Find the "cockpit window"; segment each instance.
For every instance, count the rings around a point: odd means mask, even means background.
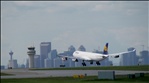
[[[77,54],[79,54],[79,52],[74,52]]]

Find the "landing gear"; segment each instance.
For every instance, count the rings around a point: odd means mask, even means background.
[[[91,61],[90,64],[93,64],[93,61]]]
[[[83,62],[82,65],[85,66],[87,65]]]
[[[82,65],[85,66],[86,66],[86,64],[83,59]]]
[[[99,65],[100,65],[99,61],[97,61],[96,64]]]

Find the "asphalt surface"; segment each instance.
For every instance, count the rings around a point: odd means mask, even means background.
[[[1,72],[11,74],[15,74],[13,75],[5,76],[1,76],[1,79],[14,78],[29,78],[44,77],[63,77],[70,76],[68,77],[75,75],[83,75],[92,76],[96,76],[98,75],[98,71],[114,71],[112,70],[36,70],[20,69],[7,69],[5,70],[1,70]],[[119,70],[113,70],[115,71],[115,75],[124,75],[138,73],[149,73],[149,71],[129,71],[123,70],[125,71]]]

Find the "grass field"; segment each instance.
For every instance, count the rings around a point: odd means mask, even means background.
[[[0,72],[0,75],[3,76],[13,75],[14,74],[9,74]]]
[[[88,67],[78,67],[64,68],[51,68],[37,69],[29,69],[32,70],[131,70],[144,71],[149,71],[149,65],[141,65],[139,66],[102,66]]]
[[[65,77],[55,77],[39,78],[30,78],[14,79],[1,79],[1,83],[148,83],[149,79],[149,74],[145,74],[145,77],[140,77],[131,79],[126,76],[116,76],[116,79],[114,80],[100,80],[96,77],[98,76],[89,76],[82,78]]]

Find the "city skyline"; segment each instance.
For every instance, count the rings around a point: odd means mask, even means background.
[[[58,53],[65,51],[71,44],[77,49],[81,44],[87,49],[85,50],[91,52],[99,47],[101,52],[105,43],[109,42],[109,53],[121,52],[127,50],[127,48],[132,47],[136,48],[137,52],[140,52],[142,49],[142,45],[148,48],[148,10],[149,10],[147,1],[123,1],[125,2],[117,1],[118,2],[112,1],[81,1],[83,2],[77,1],[47,1],[1,1],[1,33],[1,41],[2,39],[1,46],[2,44],[1,51],[1,65],[8,65],[9,53],[11,50],[14,52],[13,57],[18,60],[18,63],[24,63],[23,61],[28,58],[27,51],[27,47],[34,45],[36,48],[36,54],[40,54],[40,42],[51,42],[52,48],[50,49],[57,49]]]
[[[34,60],[35,58],[34,65],[35,65],[34,68],[50,68],[67,67],[81,67],[82,60],[79,60],[79,62],[74,62],[70,59],[66,60],[67,61],[62,61],[62,59],[61,58],[57,56],[57,52],[55,48],[54,50],[52,50],[48,53],[48,57],[45,59],[44,60],[44,64],[42,65],[46,65],[41,67],[40,65],[41,61],[40,57],[42,56],[38,55],[35,55]],[[120,59],[119,65],[116,66],[125,66],[142,65],[148,65],[149,63],[148,59],[149,55],[148,56],[149,51],[145,50],[144,50],[140,52],[140,57],[136,55],[136,51],[135,51],[132,53],[128,53],[121,55],[119,59]],[[12,67],[13,68],[29,68],[30,65],[29,64],[30,62],[28,57],[26,64],[27,65],[23,64],[19,64],[17,63],[17,59],[13,59],[12,61],[10,58],[8,68]],[[108,60],[111,58],[108,58],[99,62],[102,64],[99,66],[115,66],[117,65],[113,64],[113,61]],[[68,51],[65,51],[62,53],[59,54],[62,55],[72,56],[72,54],[75,50],[76,49],[72,46],[71,45],[68,49]],[[81,45],[78,49],[78,50],[82,51],[80,50],[84,51],[85,47]],[[90,62],[86,62],[87,64],[87,66],[98,66],[95,64],[90,64]],[[41,42],[42,44],[45,43],[45,45],[43,46],[48,47],[46,46],[50,43],[48,42]],[[102,53],[102,51],[96,50],[95,50],[92,52],[98,53]],[[136,48],[131,47],[127,49],[129,50],[127,51],[130,51]],[[1,65],[2,69],[7,69],[7,66],[3,67],[3,65]],[[12,53],[12,51],[10,51],[10,56]],[[46,48],[41,48],[41,49],[45,49]],[[12,63],[12,66],[10,66],[11,64]],[[10,62],[11,60],[12,62]],[[46,54],[46,51],[45,52]]]

